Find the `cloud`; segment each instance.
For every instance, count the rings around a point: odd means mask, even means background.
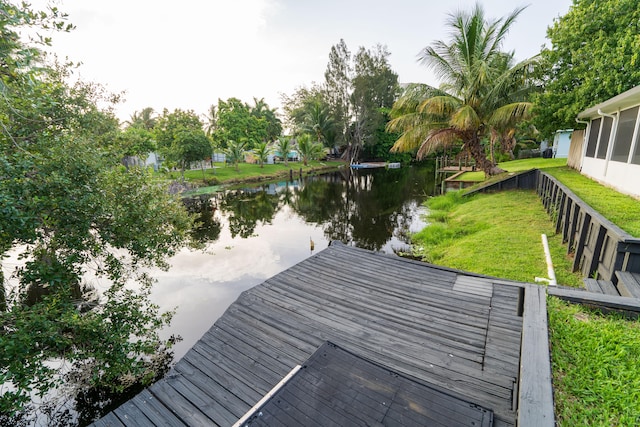
[[[416,63],[417,53],[434,40],[447,38],[444,19],[456,6],[446,2],[436,3],[413,0],[397,0],[392,4],[379,0],[328,0],[321,2],[293,0],[187,0],[179,2],[164,0],[68,0],[56,2],[59,8],[67,12],[77,29],[69,34],[53,34],[55,51],[61,56],[83,62],[80,72],[81,78],[104,84],[113,92],[126,91],[126,102],[116,110],[121,120],[149,105],[157,110],[181,108],[203,113],[220,98],[236,97],[250,103],[253,97],[264,98],[273,108],[279,104],[281,93],[290,94],[299,86],[322,81],[330,47],[343,38],[354,53],[360,46],[371,47],[378,43],[387,45],[391,53],[390,62],[402,82],[418,81],[438,84],[431,72]],[[515,49],[519,59],[534,54],[544,42],[545,31],[555,17],[568,9],[572,0],[542,0],[523,12],[507,38],[506,49]],[[516,6],[502,0],[485,0],[484,4],[488,17],[498,17],[510,12]],[[473,5],[476,0],[459,0],[457,6],[465,8]],[[34,8],[43,8],[47,0],[33,0]]]

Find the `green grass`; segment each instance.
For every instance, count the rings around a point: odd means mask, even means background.
[[[535,168],[542,169],[570,188],[574,193],[606,218],[633,236],[640,237],[640,201],[618,192],[582,175],[577,171],[566,166],[566,159],[552,159],[532,158],[499,163],[499,167],[511,173],[519,172]],[[483,184],[499,181],[508,175],[502,174],[483,181]],[[473,172],[478,175],[482,172]],[[465,180],[467,174],[464,174]]]
[[[630,234],[636,237],[640,237],[640,201],[604,186],[572,169],[567,167],[562,167],[545,170],[546,172],[553,176],[572,190],[575,194],[601,214],[615,224]]]
[[[509,172],[518,172],[533,169],[545,169],[563,166],[566,166],[567,160],[566,158],[555,158],[551,159],[537,158],[533,158],[529,159],[522,159],[499,163],[498,166],[503,169]]]
[[[578,274],[571,272],[572,261],[566,254],[566,247],[562,244],[561,235],[555,235],[554,227],[536,194],[531,191],[510,191],[462,199],[457,192],[430,199],[427,204],[434,217],[428,218],[431,224],[412,236],[415,254],[430,262],[468,271],[520,281],[533,282],[535,277],[547,277],[547,269],[540,234],[547,234],[557,279],[560,284],[571,286],[581,286],[581,279]]]
[[[556,168],[566,166],[567,159],[554,159],[532,158],[530,159],[522,159],[499,163],[498,166],[507,172],[487,178],[485,178],[484,173],[479,171],[474,172],[470,172],[470,176],[466,173],[462,175],[463,179],[467,180],[467,176],[471,177],[470,181],[476,181],[478,183],[468,189],[473,189],[479,186],[483,186],[503,179],[514,173],[535,169],[542,169],[546,170],[550,168]]]
[[[640,322],[627,320],[615,315],[603,315],[579,305],[571,305],[554,298],[548,298],[549,323],[556,418],[559,426],[640,426],[640,342]]]
[[[477,172],[466,172],[457,177],[458,180],[467,181],[474,181],[481,182],[485,180],[485,176],[484,172],[479,172],[475,171]]]
[[[281,176],[288,176],[290,170],[293,170],[294,177],[298,175],[300,170],[304,173],[317,170],[335,168],[343,166],[345,162],[335,161],[328,161],[324,162],[316,161],[312,161],[305,167],[302,162],[290,162],[286,167],[283,162],[271,165],[265,164],[263,168],[256,164],[240,163],[238,172],[234,166],[225,166],[220,163],[216,164],[216,169],[205,169],[204,174],[202,170],[191,170],[185,171],[185,179],[190,182],[207,185],[224,184],[245,181],[273,178]],[[170,179],[178,179],[181,175],[179,171],[173,171],[162,175]]]

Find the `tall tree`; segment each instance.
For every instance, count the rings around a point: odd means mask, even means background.
[[[325,73],[325,83],[326,99],[329,104],[334,115],[334,121],[337,127],[338,141],[345,143],[349,142],[348,133],[348,128],[351,121],[350,101],[352,77],[351,53],[348,49],[345,42],[342,38],[339,43],[331,47],[329,55],[329,61]]]
[[[547,32],[547,38],[551,41],[552,47],[541,52],[544,68],[542,75],[543,92],[534,97],[536,115],[534,122],[537,128],[546,136],[552,135],[556,130],[576,127],[575,117],[583,110],[640,84],[640,3],[636,0],[574,0],[567,14],[556,20]]]
[[[217,123],[218,117],[216,105],[211,105],[206,116],[206,123],[205,132],[208,137],[212,137],[217,127]]]
[[[335,123],[327,106],[318,102],[310,105],[305,109],[301,130],[303,132],[313,136],[314,140],[319,143],[329,146],[331,141],[335,139]]]
[[[353,140],[352,147],[374,146],[382,142],[378,129],[386,124],[388,117],[385,112],[391,108],[398,95],[399,87],[397,74],[392,70],[388,60],[390,54],[386,47],[378,45],[372,50],[361,47],[355,57],[354,62],[353,92],[351,96],[351,102],[354,118],[351,135]]]
[[[147,107],[139,112],[135,112],[131,115],[129,120],[125,122],[128,127],[134,127],[144,129],[150,132],[155,127],[156,119],[154,109],[150,107]]]
[[[32,11],[29,6],[0,1],[0,65],[1,83],[0,126],[0,263],[9,252],[17,254],[22,261],[9,278],[3,277],[0,269],[0,293],[4,297],[0,305],[0,374],[4,391],[0,398],[0,425],[16,425],[13,416],[36,409],[29,403],[32,397],[45,401],[55,395],[65,395],[64,402],[73,402],[76,394],[100,387],[120,393],[134,382],[148,383],[157,376],[160,363],[170,342],[159,338],[158,331],[170,320],[170,314],[162,314],[148,298],[152,281],[143,268],[155,266],[167,267],[166,259],[187,241],[191,222],[180,201],[174,198],[142,168],[125,169],[119,163],[124,151],[112,140],[118,129],[113,114],[98,107],[109,100],[98,96],[103,88],[87,83],[67,84],[70,71],[67,65],[51,65],[43,61],[38,50],[18,36],[17,30],[34,24],[41,28],[68,28],[55,7],[44,13]],[[91,296],[87,280],[101,281],[103,290]],[[26,413],[27,422],[36,423],[32,413]]]
[[[311,87],[304,86],[297,88],[293,94],[289,96],[285,94],[281,95],[283,109],[285,114],[285,122],[287,127],[295,134],[303,132],[309,113],[316,105],[320,105],[322,109],[331,112],[332,118],[334,115],[330,105],[326,99],[326,92],[324,88],[314,83]],[[332,143],[336,141],[329,141]]]
[[[471,12],[459,11],[449,15],[448,23],[452,36],[449,42],[438,41],[423,50],[420,57],[421,62],[434,70],[443,82],[440,90],[424,85],[411,86],[394,106],[388,129],[403,133],[393,148],[401,152],[416,149],[419,158],[447,144],[461,143],[464,149],[475,159],[477,167],[489,175],[501,172],[494,162],[488,159],[483,145],[491,129],[502,129],[528,117],[532,104],[526,101],[529,87],[528,72],[534,59],[515,63],[513,53],[506,53],[500,50],[503,41],[510,27],[524,8],[518,8],[504,18],[488,21],[480,4],[476,4]]]

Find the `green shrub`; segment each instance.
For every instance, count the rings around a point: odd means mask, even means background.
[[[464,202],[461,191],[452,191],[444,194],[445,195],[438,196],[428,199],[426,203],[427,207],[431,210],[438,211],[450,211],[456,206]]]

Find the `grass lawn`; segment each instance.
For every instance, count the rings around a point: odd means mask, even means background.
[[[532,159],[524,159],[500,163],[499,167],[512,173],[529,170],[535,168],[541,169],[553,176],[568,187],[579,197],[612,222],[633,236],[640,237],[640,201],[618,192],[582,175],[577,171],[566,166],[566,159],[552,159],[534,158]],[[482,181],[482,172],[475,172],[471,175],[471,181]],[[485,182],[492,182],[503,179],[506,175],[499,175],[489,179]],[[467,179],[467,174],[464,174],[464,179]]]
[[[554,159],[532,158],[530,159],[523,159],[499,163],[498,166],[508,172],[500,175],[493,176],[488,179],[485,178],[484,172],[481,171],[469,172],[463,174],[458,178],[467,181],[474,181],[478,183],[469,189],[477,188],[475,187],[479,184],[485,185],[507,178],[509,173],[515,173],[535,169],[543,169],[556,168],[566,166],[566,159]]]
[[[546,170],[546,172],[553,176],[572,190],[580,198],[612,222],[630,234],[635,237],[640,237],[640,201],[604,186],[572,169],[567,167],[560,167]]]
[[[582,306],[569,304],[556,298],[548,298],[549,323],[556,418],[559,426],[640,426],[640,367],[637,363],[640,359],[640,321],[626,320],[616,315],[605,315],[589,310]]]
[[[530,159],[522,159],[499,163],[498,166],[503,169],[509,172],[518,172],[533,169],[545,169],[566,166],[567,160],[566,158],[554,158],[550,159],[540,158],[532,158]]]
[[[509,191],[463,199],[459,193],[449,193],[445,196],[433,198],[428,201],[431,224],[412,237],[415,253],[430,262],[468,271],[521,281],[533,282],[535,277],[547,277],[547,269],[540,234],[547,234],[558,282],[570,286],[581,286],[582,281],[578,274],[570,272],[572,260],[566,255],[566,247],[562,244],[561,235],[555,235],[555,229],[536,194],[531,191]]]
[[[198,170],[189,170],[185,171],[185,179],[196,184],[212,185],[271,178],[282,176],[288,176],[290,170],[293,170],[294,176],[297,176],[300,170],[304,173],[317,170],[326,169],[337,168],[346,164],[340,161],[312,161],[305,167],[302,162],[289,162],[287,166],[283,163],[271,164],[265,164],[262,169],[259,164],[240,163],[238,172],[234,166],[226,166],[221,163],[216,164],[214,169]],[[181,174],[179,171],[173,171],[163,175],[170,179],[178,179]]]
[[[457,178],[458,180],[467,181],[472,181],[481,182],[485,180],[485,176],[484,172],[480,172],[477,171],[473,172],[466,172],[462,174]]]

